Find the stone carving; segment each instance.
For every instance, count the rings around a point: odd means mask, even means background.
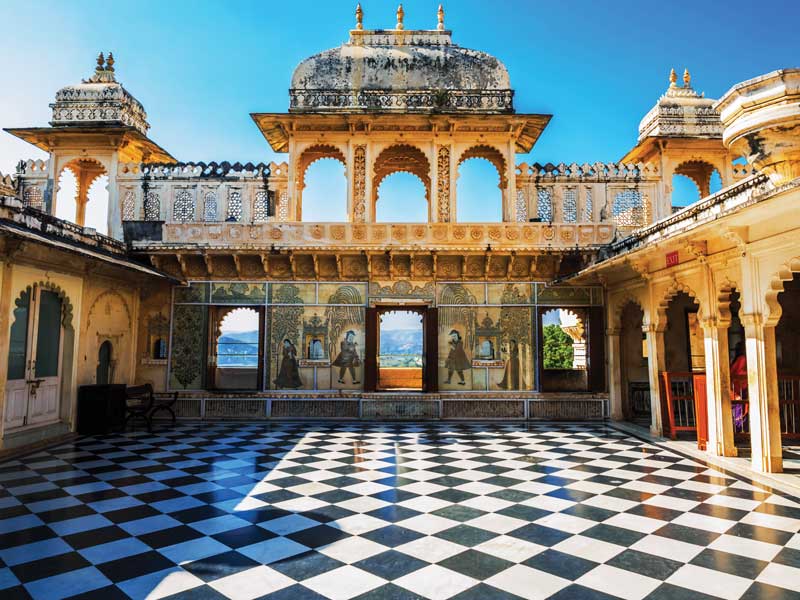
[[[438,220],[441,222],[450,222],[450,214],[450,148],[447,146],[440,146],[438,150],[437,161],[437,186]]]
[[[366,218],[366,145],[360,144],[355,146],[354,151],[353,197],[353,201],[354,221],[358,223],[364,222]]]

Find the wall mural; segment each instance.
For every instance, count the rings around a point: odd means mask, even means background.
[[[208,312],[211,305],[265,306],[266,311],[264,347],[264,388],[279,390],[362,390],[364,378],[366,308],[371,300],[389,302],[394,298],[422,301],[438,307],[438,380],[441,391],[532,390],[536,383],[535,306],[559,301],[563,305],[585,306],[602,302],[602,296],[590,288],[550,288],[534,283],[440,282],[411,282],[400,280],[367,283],[301,282],[199,282],[175,290],[171,336],[169,384],[171,389],[204,389]]]

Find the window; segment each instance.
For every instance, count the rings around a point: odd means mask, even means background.
[[[537,216],[541,221],[552,222],[553,218],[552,191],[550,188],[537,188]]]
[[[612,216],[614,221],[621,227],[640,227],[644,225],[648,222],[647,206],[646,199],[640,191],[633,189],[629,189],[615,193],[612,209]]]
[[[160,221],[160,200],[159,195],[155,192],[148,192],[145,197],[144,208],[144,219],[147,221]]]
[[[226,222],[239,222],[242,218],[242,203],[241,192],[237,190],[233,190],[229,192]]]
[[[173,217],[174,221],[184,223],[194,221],[195,205],[192,194],[187,190],[179,190],[176,194],[173,209]]]
[[[26,205],[37,210],[43,210],[43,197],[41,189],[37,186],[26,187],[25,189],[23,198]]]
[[[266,191],[260,191],[256,193],[253,208],[253,218],[254,222],[264,222],[268,220],[269,214],[269,193]]]
[[[562,218],[563,222],[572,223],[577,221],[577,189],[565,189],[563,197],[563,214]]]
[[[217,201],[216,196],[214,192],[206,192],[204,200],[204,220],[207,222],[213,222],[217,221]]]
[[[122,207],[122,216],[123,220],[131,221],[136,220],[135,209],[135,204],[136,200],[134,191],[130,190],[126,190],[123,196]]]

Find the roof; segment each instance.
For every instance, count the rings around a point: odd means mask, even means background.
[[[553,115],[547,114],[488,114],[484,115],[466,114],[404,114],[400,123],[395,114],[310,114],[278,113],[251,113],[251,116],[274,151],[283,153],[288,151],[290,137],[304,131],[314,132],[318,131],[347,133],[366,132],[373,128],[379,128],[384,131],[396,124],[399,132],[411,127],[416,132],[424,131],[457,134],[461,132],[510,132],[515,138],[516,152],[529,153]]]

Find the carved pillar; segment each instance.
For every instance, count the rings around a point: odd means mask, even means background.
[[[775,336],[775,326],[764,322],[763,316],[759,314],[743,314],[741,318],[745,331],[746,354],[748,375],[749,418],[753,470],[776,473],[782,472],[782,455]]]
[[[623,420],[624,416],[623,403],[623,397],[621,366],[622,362],[620,339],[620,328],[611,328],[606,330],[608,349],[607,353],[608,361],[607,366],[608,370],[609,392],[609,397],[611,417],[614,420]],[[609,321],[612,319],[609,314]]]
[[[701,321],[704,336],[708,431],[708,451],[719,456],[737,456],[737,451],[734,443],[733,420],[731,402],[731,393],[730,374],[728,362],[728,323],[719,323],[713,318],[706,318]]]
[[[451,222],[453,214],[453,208],[452,195],[455,185],[453,180],[452,153],[451,147],[447,145],[438,145],[436,152],[436,178],[435,211],[432,211],[431,220],[435,222]]]
[[[367,217],[366,186],[366,145],[362,144],[353,145],[352,160],[352,165],[348,172],[348,187],[351,191],[351,201],[350,199],[351,210],[350,217],[352,222],[361,223],[365,222]]]
[[[665,362],[664,335],[663,330],[652,324],[646,324],[641,328],[646,335],[646,340],[648,356],[648,372],[650,387],[651,409],[651,434],[659,436],[663,435],[662,408],[661,410],[662,401],[661,396],[660,375],[665,369]]]

